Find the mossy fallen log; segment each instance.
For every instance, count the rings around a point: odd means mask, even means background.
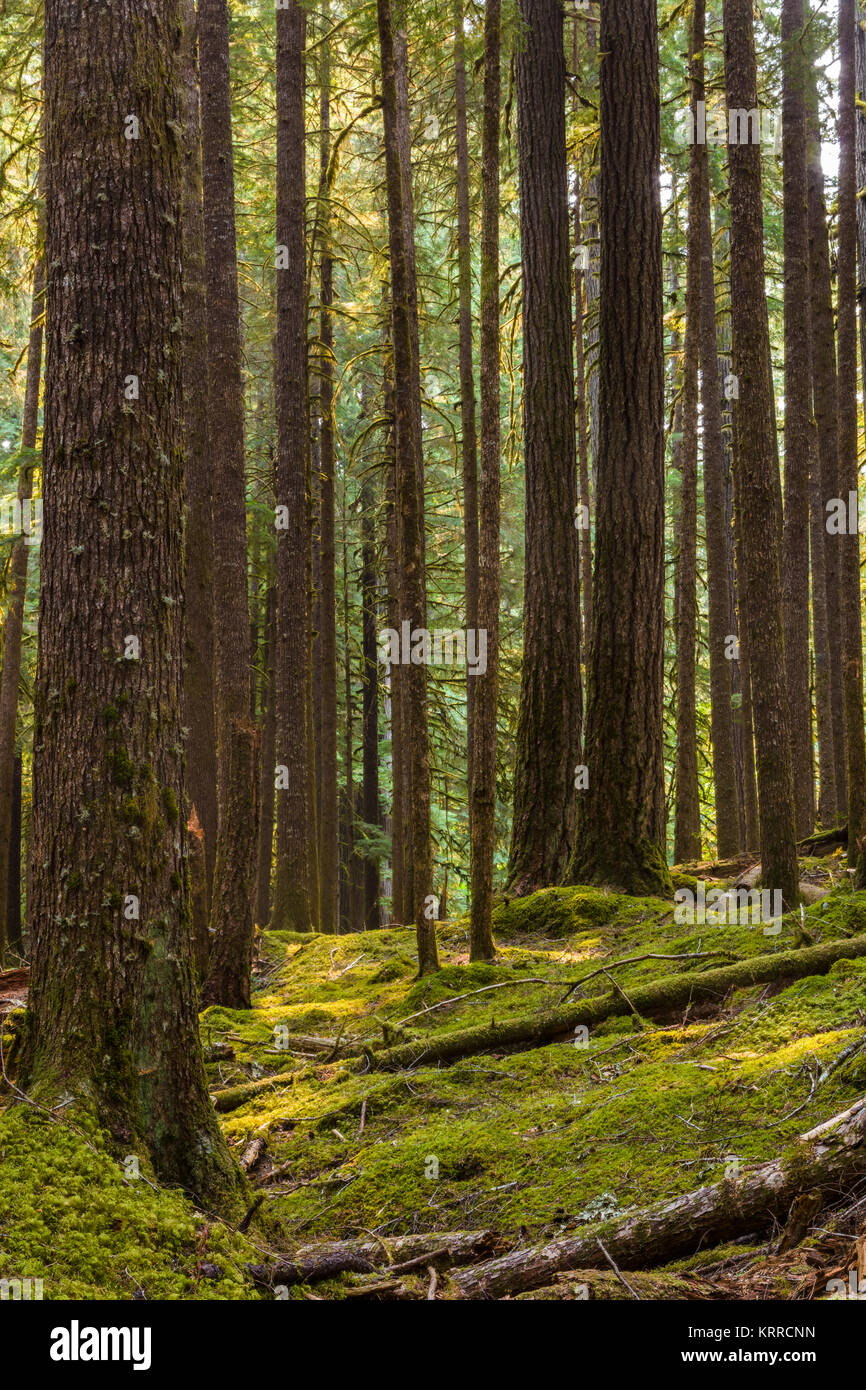
[[[247,1265],[247,1272],[256,1283],[269,1286],[307,1284],[331,1278],[343,1273],[365,1274],[384,1270],[391,1274],[407,1273],[421,1262],[439,1267],[457,1266],[489,1256],[502,1246],[500,1239],[490,1230],[464,1232],[427,1233],[374,1240],[360,1240],[320,1243],[299,1248],[291,1258],[282,1259],[271,1265]]]
[[[728,1178],[686,1194],[541,1245],[520,1249],[455,1273],[451,1280],[465,1299],[496,1298],[547,1285],[560,1271],[605,1266],[609,1257],[628,1270],[657,1266],[725,1241],[767,1228],[774,1221],[785,1221],[795,1200],[805,1193],[815,1194],[825,1202],[846,1192],[866,1175],[866,1096],[848,1110],[801,1136],[792,1148],[775,1160],[761,1163],[735,1180]]]
[[[593,1027],[609,1017],[635,1012],[643,1016],[683,1009],[690,1004],[723,1000],[731,990],[776,981],[825,974],[837,960],[866,956],[866,933],[854,937],[801,949],[775,952],[699,973],[687,972],[670,975],[651,984],[628,986],[627,998],[618,993],[589,997],[562,1008],[473,1027],[401,1045],[376,1053],[368,1053],[364,1065],[377,1070],[395,1070],[417,1066],[433,1066],[485,1051],[525,1044],[539,1046],[572,1033],[579,1026]]]
[[[578,1269],[557,1275],[554,1283],[515,1294],[517,1301],[633,1301],[635,1292],[641,1299],[652,1301],[710,1301],[732,1297],[727,1289],[708,1280],[692,1275],[680,1275],[665,1272],[623,1271],[627,1285],[611,1270]]]
[[[811,856],[818,857],[831,854],[836,848],[847,846],[848,840],[848,828],[846,824],[823,831],[818,832],[797,843],[797,848],[799,856]]]

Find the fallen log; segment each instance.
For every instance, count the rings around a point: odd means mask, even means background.
[[[606,1263],[599,1241],[622,1267],[631,1271],[656,1266],[759,1230],[787,1218],[794,1200],[806,1192],[819,1194],[824,1204],[844,1193],[866,1174],[866,1100],[864,1096],[852,1107],[805,1134],[780,1158],[760,1164],[735,1180],[727,1178],[684,1195],[534,1247],[520,1249],[454,1273],[452,1281],[464,1299],[498,1298],[547,1285],[560,1271],[597,1267]]]
[[[579,1269],[556,1275],[553,1283],[513,1295],[516,1301],[555,1300],[580,1301],[632,1301],[633,1296],[612,1270]],[[625,1277],[642,1299],[653,1301],[707,1301],[725,1299],[735,1296],[727,1287],[696,1276],[630,1270],[625,1272]]]
[[[848,840],[848,825],[844,824],[825,831],[818,832],[797,843],[797,851],[800,856],[808,856],[819,857],[830,854],[838,847],[847,846]]]
[[[432,1066],[481,1052],[528,1043],[538,1046],[569,1034],[580,1025],[590,1028],[608,1018],[634,1011],[645,1016],[684,1008],[693,1003],[723,999],[731,990],[774,981],[825,974],[837,960],[866,956],[866,933],[847,939],[801,949],[776,952],[697,973],[687,972],[671,975],[649,985],[628,986],[628,1000],[616,993],[589,997],[566,1007],[495,1023],[470,1027],[426,1040],[419,1040],[368,1055],[365,1064],[376,1070],[396,1070],[421,1065]]]
[[[331,1278],[342,1273],[368,1274],[375,1271],[406,1272],[421,1262],[441,1267],[457,1266],[492,1255],[503,1244],[492,1231],[483,1230],[470,1232],[429,1233],[376,1240],[360,1240],[322,1243],[300,1247],[291,1258],[281,1259],[271,1265],[246,1265],[247,1272],[256,1283],[268,1286],[305,1284]]]

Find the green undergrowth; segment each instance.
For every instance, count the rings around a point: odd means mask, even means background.
[[[639,960],[615,970],[622,990],[678,973],[716,968],[729,961],[838,940],[866,930],[866,894],[853,894],[845,885],[766,936],[760,926],[678,926],[671,902],[579,889],[553,890],[496,907],[497,960],[470,964],[467,919],[439,924],[440,973],[418,981],[412,930],[397,928],[342,937],[265,932],[259,937],[253,1008],[247,1012],[210,1008],[201,1015],[209,1078],[215,1091],[259,1083],[258,1090],[220,1120],[237,1156],[258,1135],[267,1139],[267,1154],[258,1167],[269,1230],[285,1246],[370,1232],[380,1235],[490,1227],[516,1242],[554,1235],[723,1178],[782,1152],[795,1137],[848,1105],[866,1090],[866,1048],[833,1065],[862,1035],[866,1009],[866,959],[840,961],[825,975],[738,990],[716,1004],[650,1021],[630,1015],[609,1018],[590,1033],[536,1048],[471,1055],[444,1066],[389,1073],[368,1070],[364,1050],[547,1011],[583,976],[636,956],[693,958]],[[0,1275],[45,1278],[45,1296],[117,1297],[180,1298],[255,1297],[241,1266],[257,1258],[247,1240],[202,1217],[178,1194],[124,1181],[121,1166],[65,1127],[19,1107],[0,1117]],[[570,999],[611,993],[611,979],[599,972],[572,991]],[[336,1280],[316,1293],[339,1298],[346,1284]],[[201,1262],[219,1267],[218,1278],[201,1277]],[[695,1267],[706,1265],[720,1252],[703,1252]]]

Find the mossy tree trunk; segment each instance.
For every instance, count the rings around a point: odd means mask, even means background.
[[[656,3],[638,0],[626,10],[612,0],[603,0],[601,11],[601,176],[600,199],[601,273],[599,448],[597,465],[595,560],[584,760],[588,770],[588,788],[579,794],[576,845],[570,869],[571,881],[606,884],[637,893],[671,891],[665,856],[663,736],[664,560],[664,364],[662,310],[662,225],[658,176],[660,132]]]
[[[411,269],[407,250],[405,182],[405,149],[401,149],[395,43],[390,0],[377,0],[380,52],[389,238],[392,344],[393,348],[397,531],[401,573],[401,621],[409,621],[412,633],[425,628],[423,511],[420,505],[419,473],[423,470],[419,424],[420,400],[415,400],[418,380],[416,354],[413,350]],[[430,823],[430,773],[426,667],[422,662],[406,665],[401,714],[411,769],[411,793],[408,805],[411,827],[412,914],[416,929],[420,976],[439,970],[433,910]]]
[[[762,175],[760,145],[734,143],[728,149],[731,195],[731,299],[734,371],[740,387],[735,404],[737,491],[741,537],[740,598],[747,641],[755,734],[761,857],[764,886],[780,891],[787,911],[799,901],[788,700],[786,685],[779,546],[779,487],[769,331],[764,272]],[[728,109],[751,109],[758,106],[752,0],[724,0],[725,73]]]
[[[215,663],[215,717],[217,741],[218,825],[211,912],[212,952],[202,1000],[240,1008],[249,1007],[253,930],[251,898],[255,866],[257,790],[255,780],[257,735],[250,719],[249,608],[247,572],[244,409],[236,248],[227,0],[198,0],[198,25],[201,108],[209,399],[212,488]]]
[[[500,333],[499,310],[499,207],[500,35],[501,11],[499,0],[487,0],[485,11],[484,54],[484,99],[482,149],[481,316],[481,477],[479,566],[476,626],[486,634],[486,671],[467,675],[474,692],[474,737],[470,784],[471,897],[470,936],[470,960],[491,960],[495,952],[492,925],[494,856],[496,833],[496,790],[498,673],[499,665],[500,543]]]
[[[557,0],[521,0],[525,32],[516,57],[523,310],[523,421],[526,491],[523,650],[514,778],[514,803],[508,881],[513,892],[523,894],[562,882],[574,843],[576,769],[580,763],[582,704],[580,644],[576,442],[575,438],[568,175],[565,130],[565,71],[563,15]]]
[[[96,1116],[120,1151],[152,1159],[158,1175],[212,1201],[237,1191],[241,1177],[231,1162],[209,1101],[198,1038],[183,827],[184,784],[181,699],[183,646],[183,473],[181,229],[182,166],[178,4],[122,0],[110,6],[81,6],[71,0],[48,0],[45,15],[46,263],[47,268],[44,523],[34,741],[30,992],[21,1085],[36,1101],[50,1107],[70,1096]]]

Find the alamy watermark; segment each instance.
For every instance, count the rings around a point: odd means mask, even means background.
[[[698,880],[696,893],[688,888],[678,889],[675,894],[674,922],[679,925],[747,925],[762,926],[764,935],[779,935],[783,908],[782,892],[778,890],[737,888],[728,890],[710,889],[708,894],[703,880]]]
[[[781,152],[782,123],[778,113],[766,108],[707,108],[705,101],[699,101],[695,113],[688,107],[680,113],[677,122],[677,144],[737,145],[760,144],[771,146],[777,154]]]
[[[385,665],[450,665],[465,666],[470,675],[484,675],[487,668],[487,629],[448,630],[436,629],[432,631],[424,628],[412,629],[410,621],[404,619],[399,632],[391,627],[379,632],[378,643],[380,662]]]

